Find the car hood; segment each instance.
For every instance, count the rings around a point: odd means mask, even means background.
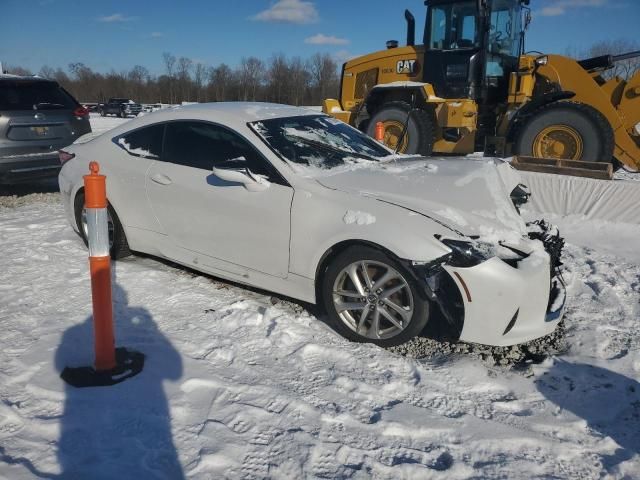
[[[519,238],[526,233],[526,225],[511,202],[510,194],[520,183],[520,176],[508,163],[497,159],[460,158],[454,159],[428,160],[424,159],[414,160],[403,159],[399,161],[380,164],[358,165],[353,168],[331,173],[315,179],[325,187],[349,193],[363,195],[407,209],[431,218],[466,236],[477,236],[488,241],[504,240],[515,235]]]

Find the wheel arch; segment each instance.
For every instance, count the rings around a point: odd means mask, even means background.
[[[429,95],[424,88],[430,89],[430,84],[425,84],[421,86],[419,85],[414,86],[390,87],[386,86],[374,88],[371,90],[365,100],[365,105],[370,118],[385,105],[394,102],[404,102],[411,106],[415,102],[415,106],[423,110],[430,110],[433,114],[435,123],[435,113],[432,106],[430,109]],[[364,124],[369,121],[366,119],[357,126],[361,129],[360,125]]]
[[[109,198],[107,198],[107,202],[108,208],[112,210],[117,217],[119,222],[123,229],[127,238],[129,238],[126,225],[122,222],[122,218],[118,212],[118,208],[115,207]],[[74,213],[74,218],[76,221],[76,226],[79,230],[80,226],[77,225],[76,210],[76,203],[80,195],[84,195],[84,190],[85,190],[84,186],[80,186],[73,196],[73,204],[72,202]]]
[[[541,108],[551,104],[572,99],[576,94],[571,91],[561,91],[559,92],[553,92],[541,95],[526,103],[518,109],[509,124],[506,136],[508,141],[513,142],[516,138],[520,127],[533,115]]]
[[[339,242],[331,246],[323,253],[318,262],[314,278],[315,282],[315,291],[316,305],[320,305],[322,284],[326,270],[333,259],[349,248],[359,246],[368,247],[380,251],[403,264],[407,263],[390,250],[374,242],[361,239],[347,239]]]

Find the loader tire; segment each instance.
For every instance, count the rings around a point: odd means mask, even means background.
[[[515,153],[520,155],[547,158],[551,158],[597,162],[612,162],[614,149],[614,135],[610,124],[602,114],[591,106],[574,102],[557,102],[546,105],[535,111],[517,133],[515,148]]]
[[[411,106],[407,102],[397,101],[386,104],[371,117],[366,130],[367,135],[375,138],[376,123],[381,122],[385,125],[385,135],[384,142],[387,147],[396,150],[406,121],[409,120],[405,135],[400,144],[399,153],[408,154],[417,154],[425,156],[431,156],[433,149],[435,127],[433,117],[428,111],[417,109],[411,110]]]

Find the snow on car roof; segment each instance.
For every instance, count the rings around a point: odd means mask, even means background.
[[[225,125],[235,129],[242,129],[247,123],[271,119],[288,117],[312,115],[319,115],[319,112],[303,108],[280,104],[253,102],[220,102],[216,103],[204,103],[175,106],[158,110],[133,119],[109,131],[109,136],[113,137],[128,131],[148,125],[161,122],[175,120],[198,120],[209,121]]]
[[[304,108],[287,105],[271,103],[251,102],[220,102],[216,103],[194,104],[175,107],[175,110],[182,110],[192,112],[199,111],[197,112],[225,115],[231,115],[239,119],[247,121],[259,121],[274,118],[309,115],[318,113]]]

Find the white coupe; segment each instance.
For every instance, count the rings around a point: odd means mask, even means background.
[[[432,159],[398,156],[366,135],[330,117],[308,110],[280,105],[248,103],[220,103],[171,108],[140,117],[98,137],[85,137],[59,154],[64,164],[58,180],[70,224],[86,239],[83,182],[90,161],[98,160],[107,179],[111,254],[115,259],[136,251],[164,258],[212,275],[322,306],[335,329],[349,339],[387,346],[398,345],[421,333],[429,321],[442,322],[451,336],[462,341],[501,346],[517,344],[551,333],[561,319],[566,297],[559,270],[563,240],[543,222],[527,226],[517,211],[529,194],[510,164],[492,159]]]

